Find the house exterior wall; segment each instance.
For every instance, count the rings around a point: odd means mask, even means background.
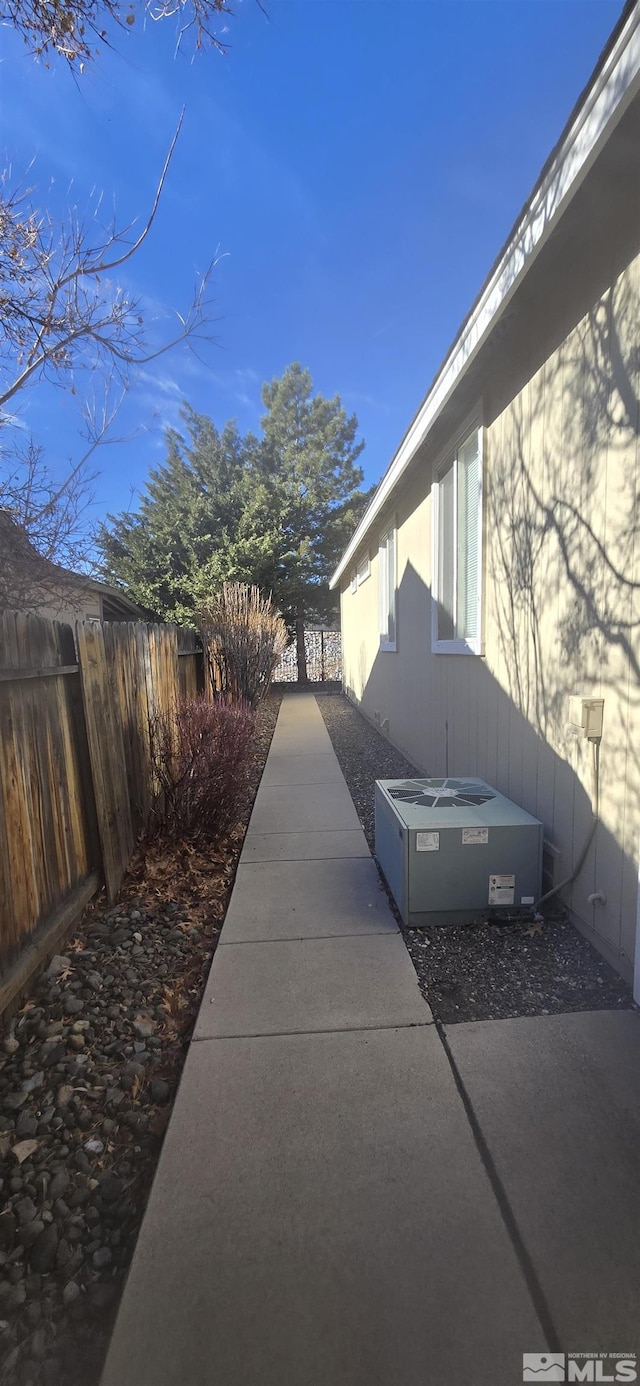
[[[44,602],[34,598],[33,609],[36,615],[74,625],[79,620],[102,620],[102,601],[100,595],[87,588],[78,590],[72,594],[62,591],[58,599],[48,591]]]
[[[635,207],[618,230],[619,245],[608,243],[608,266],[600,253],[561,259],[546,275],[545,293],[532,296],[511,335],[477,383],[484,421],[483,655],[432,654],[431,649],[431,476],[441,452],[420,454],[407,481],[392,499],[376,533],[370,533],[371,577],[352,593],[345,573],[341,593],[345,690],[425,774],[480,775],[540,819],[556,854],[554,880],[568,876],[588,833],[593,795],[592,748],[567,730],[568,695],[604,696],[604,727],[600,765],[600,824],[584,867],[568,898],[576,922],[625,976],[631,977],[635,949],[640,831],[640,463],[638,453],[640,381],[640,228]],[[397,524],[397,651],[379,651],[377,540],[395,513]],[[587,896],[596,890],[604,890],[607,904],[588,904]],[[635,236],[634,255],[628,254],[630,228]],[[450,446],[458,427],[452,416]]]
[[[105,588],[101,590],[89,580],[85,585],[77,578],[72,587],[61,586],[56,590],[49,581],[34,588],[32,594],[24,593],[19,605],[20,610],[75,626],[76,621],[104,620],[132,621],[145,619],[142,611],[124,600],[116,589]]]

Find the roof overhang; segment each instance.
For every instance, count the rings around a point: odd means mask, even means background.
[[[144,619],[144,614],[142,608],[130,598],[126,594],[122,589],[103,583],[97,579],[89,578],[86,582],[86,586],[114,604],[122,606],[123,610],[127,611],[134,617],[138,619]]]
[[[589,172],[604,145],[640,89],[640,0],[625,9],[625,13],[564,131],[478,297],[437,374],[330,581],[330,588],[335,590],[368,533],[446,405],[494,328]]]

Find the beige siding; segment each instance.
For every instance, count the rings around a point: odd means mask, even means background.
[[[431,517],[430,479],[433,457],[422,457],[394,504],[398,523],[398,652],[382,653],[378,650],[377,555],[373,553],[371,578],[352,595],[347,585],[342,595],[345,687],[373,720],[388,720],[390,738],[427,773],[479,774],[544,820],[546,836],[560,850],[559,873],[568,874],[589,829],[592,798],[591,747],[566,732],[569,694],[600,695],[605,699],[605,728],[601,751],[601,824],[584,868],[569,897],[576,919],[624,974],[630,975],[634,955],[640,826],[640,465],[638,455],[640,376],[640,258],[636,258],[602,290],[601,266],[594,279],[599,291],[589,298],[582,268],[580,313],[568,318],[564,334],[553,324],[554,292],[532,306],[515,347],[495,363],[495,376],[481,382],[485,414],[484,656],[432,655],[430,649]],[[606,891],[607,905],[588,905],[587,896],[597,888]]]
[[[102,599],[100,594],[87,587],[76,586],[73,591],[62,588],[56,592],[49,584],[35,590],[31,598],[25,596],[21,603],[21,610],[28,611],[37,616],[55,620],[74,626],[77,620],[102,620]]]

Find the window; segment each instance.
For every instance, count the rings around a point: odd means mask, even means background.
[[[380,648],[384,650],[396,650],[396,596],[395,529],[391,528],[381,539],[379,549],[379,616]]]
[[[480,653],[482,499],[482,464],[480,431],[474,428],[439,471],[434,489],[434,519],[432,575],[433,589],[433,608],[432,647],[437,652],[462,653]]]
[[[370,561],[368,556],[362,560],[357,570],[357,585],[359,586],[370,577]]]

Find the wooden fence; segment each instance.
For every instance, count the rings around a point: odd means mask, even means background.
[[[74,632],[70,626],[30,615],[5,612],[0,613],[0,1013],[23,988],[32,972],[55,947],[103,879],[109,900],[114,901],[138,836],[147,821],[153,794],[149,733],[152,718],[169,710],[179,695],[201,692],[209,684],[195,632],[168,625],[78,623]]]

